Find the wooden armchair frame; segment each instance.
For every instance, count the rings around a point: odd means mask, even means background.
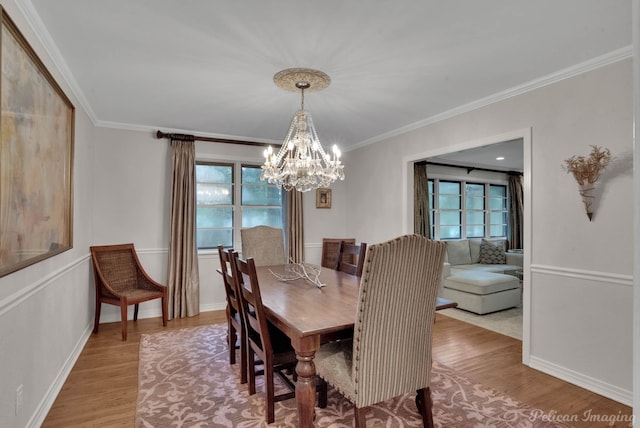
[[[162,307],[162,316],[163,326],[167,325],[167,287],[153,280],[144,270],[137,256],[133,243],[90,247],[95,281],[96,299],[95,319],[93,332],[98,333],[101,308],[101,304],[105,303],[121,307],[122,340],[127,341],[127,311],[129,305],[135,305],[134,312],[134,320],[137,322],[139,303],[150,300],[160,298]]]

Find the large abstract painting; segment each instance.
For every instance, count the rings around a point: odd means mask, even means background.
[[[0,65],[1,69],[0,88],[1,107],[0,126],[0,277],[72,248],[73,213],[72,186],[74,107],[4,10],[0,8]]]

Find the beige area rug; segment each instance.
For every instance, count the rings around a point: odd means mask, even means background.
[[[250,396],[246,385],[239,384],[239,365],[229,365],[226,342],[226,324],[215,325],[143,335],[141,341],[139,369],[139,383],[135,427],[142,427],[295,427],[297,419],[295,399],[277,403],[275,409],[276,422],[270,425],[265,424],[265,396],[263,391],[262,376],[258,377],[257,394]],[[434,363],[432,380],[433,412],[436,427],[489,427],[496,428],[519,427],[567,427],[550,421],[541,412],[491,390],[438,363]],[[415,392],[369,407],[367,427],[422,427],[422,419],[415,408]],[[353,406],[330,387],[327,409],[316,408],[316,427],[346,428],[353,426]]]
[[[518,307],[483,315],[480,315],[460,309],[454,308],[438,311],[438,313],[493,331],[521,340],[522,340],[522,324],[523,308],[520,306]]]

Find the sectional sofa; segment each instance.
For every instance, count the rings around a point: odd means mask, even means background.
[[[523,253],[514,251],[506,251],[506,241],[502,239],[467,239],[463,240],[447,241],[447,251],[443,272],[440,295],[458,303],[458,308],[480,314],[494,312],[521,305],[521,285],[523,261]]]

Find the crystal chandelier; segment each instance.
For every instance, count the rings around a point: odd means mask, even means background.
[[[330,82],[329,76],[320,71],[308,69],[295,68],[284,70],[274,75],[274,82],[281,88],[292,91],[301,90],[301,109],[296,112],[280,149],[276,155],[270,145],[265,151],[265,162],[262,168],[261,180],[265,180],[287,191],[294,189],[304,192],[321,187],[327,187],[337,179],[344,180],[343,166],[340,161],[340,150],[334,145],[330,156],[325,152],[316,133],[310,113],[304,111],[304,91],[317,91],[326,88]]]

